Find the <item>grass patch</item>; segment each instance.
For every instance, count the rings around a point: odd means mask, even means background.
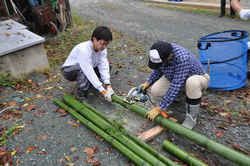
[[[116,10],[119,9],[119,8],[109,4],[104,4],[106,5],[102,5],[100,6],[108,8],[112,10]]]
[[[220,12],[221,11],[213,10],[205,9],[202,7],[198,8],[186,7],[178,6],[163,4],[155,4],[153,3],[148,5],[152,6],[162,8],[170,10],[182,11],[186,12],[190,12],[198,14],[205,14],[219,16]],[[224,18],[225,17],[231,18],[230,12],[226,10]],[[233,19],[240,19],[239,15],[236,12],[236,17]]]

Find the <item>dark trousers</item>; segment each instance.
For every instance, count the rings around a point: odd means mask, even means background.
[[[221,14],[225,15],[225,12],[226,0],[221,0]],[[231,15],[235,15],[235,11],[233,9],[231,5],[230,6],[230,13]],[[230,4],[231,2],[231,0],[230,0]]]

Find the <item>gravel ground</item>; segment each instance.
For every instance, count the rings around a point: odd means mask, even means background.
[[[15,165],[24,166],[35,166],[68,165],[73,162],[76,166],[91,165],[92,164],[85,161],[89,155],[85,152],[85,148],[90,148],[99,147],[93,158],[97,158],[101,165],[113,166],[130,165],[136,165],[108,143],[97,136],[83,124],[78,124],[76,128],[71,123],[77,124],[77,120],[71,115],[63,116],[59,111],[60,108],[51,100],[55,98],[62,100],[63,93],[68,93],[75,97],[76,84],[66,81],[61,74],[59,68],[54,68],[53,75],[49,80],[44,74],[32,73],[30,78],[35,85],[35,88],[44,90],[39,91],[35,89],[22,91],[16,90],[10,87],[1,88],[0,97],[1,102],[11,103],[17,97],[22,98],[27,100],[16,104],[22,106],[27,103],[29,106],[23,107],[19,110],[23,113],[18,123],[23,129],[15,135],[10,137],[6,145],[7,150],[12,151],[18,146],[17,154],[13,156]],[[197,40],[201,37],[216,32],[234,29],[244,30],[250,33],[250,27],[248,22],[224,18],[219,18],[216,16],[175,11],[153,7],[141,2],[128,0],[71,0],[71,8],[84,19],[89,19],[110,27],[126,34],[126,38],[138,38],[138,42],[145,43],[146,51],[157,39],[164,40],[178,44],[188,49],[198,57]],[[237,143],[245,153],[249,156],[250,145],[249,126],[247,122],[240,126],[228,125],[227,130],[217,126],[222,122],[217,120],[208,120],[212,116],[205,111],[203,111],[200,116],[197,124],[193,130],[233,149],[233,143]],[[189,153],[194,153],[197,158],[201,159],[210,165],[232,166],[237,165],[226,159],[190,141],[179,135],[167,130],[148,143],[159,150],[164,140],[169,139],[173,143]],[[126,127],[131,133],[139,134],[157,125],[151,122],[147,127],[143,128],[142,125],[146,123],[146,119],[124,108],[112,104],[108,102],[92,87],[89,93],[92,93],[91,105],[108,116],[113,117],[114,112],[122,112],[123,117],[128,121]],[[136,60],[142,65],[147,65],[147,58],[140,59],[132,57],[121,61],[127,67],[124,69],[113,69],[111,76],[112,85],[116,93],[123,92],[128,92],[132,87],[126,83],[131,82],[137,86],[143,82],[148,78],[149,74],[138,70],[138,66],[134,66],[130,62]],[[208,90],[203,96],[211,101],[221,103],[222,107],[225,100],[232,100],[232,93],[239,91],[225,91],[221,92]],[[183,100],[179,103],[173,103],[166,111],[173,111],[172,117],[178,120],[179,124],[183,121],[185,116],[185,103]],[[12,127],[16,116],[6,121],[1,117],[1,127],[8,128]],[[235,108],[239,108],[239,113],[242,101],[240,98],[236,98],[231,105]],[[146,103],[137,103],[150,110],[154,107],[148,100]],[[175,159],[177,158],[161,148],[160,152],[170,158]],[[119,61],[119,57],[114,55],[108,58],[113,61]],[[152,101],[156,104],[161,100],[153,97],[149,94]],[[212,119],[218,119],[227,120],[222,117],[217,115]],[[248,91],[249,79],[245,88],[239,89]],[[31,147],[38,147],[28,153],[27,149]],[[36,139],[39,136],[48,136],[42,140]],[[215,136],[220,130],[222,133],[221,137]],[[34,105],[35,109],[27,110],[32,107],[29,105]],[[219,100],[218,97],[224,97],[224,100]],[[70,156],[69,162],[65,156]],[[245,108],[249,111],[249,106]]]

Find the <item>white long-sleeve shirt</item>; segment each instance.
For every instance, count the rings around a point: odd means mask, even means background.
[[[105,89],[104,88],[98,78],[94,70],[95,67],[98,67],[100,74],[101,77],[105,85],[106,84],[110,84],[109,64],[108,61],[107,56],[107,52],[106,48],[102,51],[95,52],[93,48],[93,42],[91,41],[87,41],[79,44],[74,47],[70,53],[63,66],[69,66],[74,65],[78,63],[86,76],[93,86],[101,92]]]

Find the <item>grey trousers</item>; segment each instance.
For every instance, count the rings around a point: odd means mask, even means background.
[[[78,91],[87,91],[89,88],[91,84],[90,82],[82,70],[79,64],[77,64],[75,65],[69,66],[65,66],[61,67],[61,71],[65,79],[67,79],[69,81],[77,81],[78,87]],[[98,78],[101,78],[100,73],[97,66],[96,68],[95,66],[94,70]],[[110,69],[111,71],[111,65],[109,65]]]
[[[69,81],[77,81],[78,86],[78,90],[85,91],[87,91],[91,85],[90,82],[82,70],[79,64],[75,64],[77,65],[67,66],[63,66],[61,69],[61,71],[65,79],[67,79]],[[100,74],[98,68],[94,68],[94,69],[98,77],[100,78]]]

